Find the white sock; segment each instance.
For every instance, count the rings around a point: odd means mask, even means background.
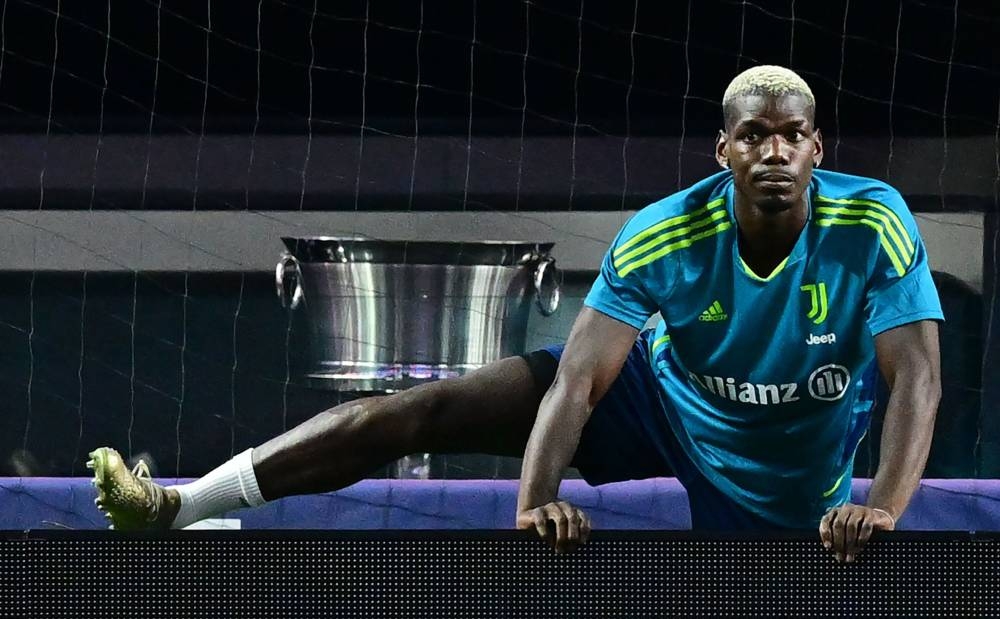
[[[170,528],[177,529],[185,527],[195,522],[237,509],[262,505],[265,501],[260,492],[252,465],[252,448],[239,454],[201,478],[187,484],[167,487],[177,491],[180,497],[180,508]]]

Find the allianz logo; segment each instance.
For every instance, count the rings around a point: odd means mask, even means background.
[[[800,385],[794,382],[786,383],[760,383],[738,382],[736,378],[719,376],[701,375],[689,371],[689,377],[693,383],[712,394],[736,402],[759,405],[770,405],[800,401]],[[806,392],[814,399],[825,401],[836,401],[843,397],[851,385],[851,374],[844,366],[829,364],[813,370],[806,382]]]

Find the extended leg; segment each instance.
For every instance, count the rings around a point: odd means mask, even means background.
[[[544,388],[536,387],[527,363],[520,356],[497,361],[464,377],[431,383],[392,395],[367,398],[347,403],[322,413],[252,450],[252,459],[239,456],[187,487],[165,489],[129,474],[117,453],[104,448],[92,452],[99,491],[98,504],[108,512],[116,528],[164,527],[214,515],[244,505],[246,480],[255,483],[262,499],[271,500],[286,496],[335,490],[354,483],[372,471],[407,454],[419,452],[448,453],[472,452],[516,456],[522,455]],[[184,497],[183,522],[174,523]]]
[[[367,398],[344,404],[319,414],[287,432],[264,443],[253,451],[253,466],[262,495],[268,500],[295,494],[308,494],[338,489],[354,483],[374,470],[410,453],[483,453],[522,456],[540,401],[526,362],[520,356],[499,361],[461,378],[429,383],[392,395]]]

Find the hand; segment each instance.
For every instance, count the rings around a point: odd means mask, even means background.
[[[555,501],[536,508],[517,511],[516,528],[525,530],[534,528],[540,537],[551,546],[560,554],[571,552],[581,545],[587,543],[591,530],[590,518],[580,509],[564,501]],[[549,524],[550,520],[554,524],[554,528]]]
[[[825,547],[833,551],[838,561],[852,562],[867,542],[874,530],[892,530],[896,527],[893,519],[886,513],[869,507],[851,504],[847,504],[830,509],[821,520],[819,528],[820,537]]]

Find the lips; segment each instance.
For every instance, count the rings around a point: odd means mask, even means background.
[[[791,183],[795,180],[793,176],[785,173],[775,172],[759,172],[754,174],[752,178],[755,182],[778,183]]]
[[[768,193],[786,193],[792,190],[795,185],[795,181],[794,177],[788,174],[780,172],[759,172],[752,175],[753,182],[758,190]]]

